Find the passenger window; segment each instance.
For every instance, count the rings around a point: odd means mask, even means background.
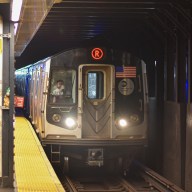
[[[90,71],[89,73],[88,71],[87,82],[87,97],[90,99],[103,99],[104,95],[104,76],[103,72],[99,71]]]

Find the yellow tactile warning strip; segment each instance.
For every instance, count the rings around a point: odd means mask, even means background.
[[[15,190],[19,192],[31,192],[29,191],[38,192],[56,192],[65,191],[61,184],[50,163],[47,157],[44,152],[42,147],[29,121],[23,117],[16,117],[15,124],[15,128],[14,135],[15,137],[14,142],[15,146],[14,151],[14,165],[15,175],[14,173],[15,181]]]

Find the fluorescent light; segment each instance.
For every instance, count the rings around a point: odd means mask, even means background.
[[[18,26],[18,23],[14,23],[14,34],[16,34]]]
[[[19,21],[21,9],[23,0],[13,0],[12,5],[12,13],[11,20],[15,22]]]

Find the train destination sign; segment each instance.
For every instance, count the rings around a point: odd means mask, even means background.
[[[100,48],[94,48],[91,53],[93,59],[98,60],[102,58],[103,56],[103,50]]]

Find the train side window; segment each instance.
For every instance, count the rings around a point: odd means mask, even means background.
[[[104,76],[103,72],[99,71],[89,71],[87,75],[87,97],[90,99],[102,99],[104,96]]]

